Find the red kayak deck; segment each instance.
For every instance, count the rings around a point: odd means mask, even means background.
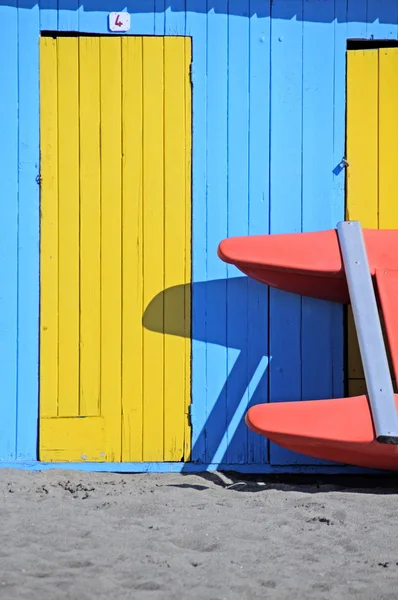
[[[391,470],[398,470],[398,446],[376,442],[368,396],[350,398],[263,404],[251,407],[246,414],[246,423],[250,429],[291,450],[320,459],[366,467]],[[220,242],[217,255],[225,262],[236,265],[243,273],[263,283],[282,290],[311,297],[345,303],[350,301],[337,230],[328,230],[323,232],[229,238]],[[398,381],[398,230],[368,230],[363,231],[370,272],[373,277],[377,298],[382,310],[395,376]],[[398,410],[398,394],[394,400]]]
[[[250,277],[272,287],[296,294],[348,304],[349,298],[338,238],[337,230],[327,230],[318,232],[237,237],[224,239],[218,246],[218,255],[223,261],[234,265]],[[398,269],[398,230],[382,230],[362,229],[368,256],[370,272],[373,276],[376,269]]]

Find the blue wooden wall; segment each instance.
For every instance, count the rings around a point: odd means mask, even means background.
[[[42,0],[39,6],[32,0],[0,0],[0,68],[1,94],[0,129],[0,461],[28,461],[37,459],[39,266],[39,105],[38,44],[40,31],[72,31],[107,34],[107,12],[126,9],[132,14],[132,35],[187,35],[193,38],[193,398],[193,460],[204,463],[259,464],[270,461],[273,465],[308,464],[316,462],[278,448],[248,431],[241,419],[250,403],[339,396],[343,391],[343,331],[341,307],[269,290],[245,278],[216,258],[217,243],[226,236],[276,232],[294,232],[331,228],[344,217],[344,172],[338,168],[345,149],[345,61],[346,41],[353,38],[398,39],[398,0],[272,0],[230,0],[136,0],[127,5],[119,0]]]

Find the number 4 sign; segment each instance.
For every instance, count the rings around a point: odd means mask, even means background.
[[[126,12],[111,12],[109,15],[109,29],[114,32],[124,32],[129,31],[130,27],[130,14]]]

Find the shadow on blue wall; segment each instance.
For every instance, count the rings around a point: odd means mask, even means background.
[[[250,433],[243,421],[248,406],[264,402],[268,384],[268,370],[263,368],[259,371],[260,365],[267,361],[268,345],[263,325],[266,321],[266,305],[261,323],[250,323],[250,314],[228,314],[228,309],[250,293],[250,286],[256,288],[261,285],[244,277],[236,277],[192,284],[192,299],[198,311],[198,303],[204,302],[211,311],[203,321],[194,320],[192,324],[192,340],[220,346],[238,351],[236,359],[225,380],[217,399],[210,398],[211,407],[199,432],[194,426],[195,441],[192,448],[192,460],[224,463],[238,462],[236,458],[231,460],[231,448],[239,443],[246,448],[252,435],[254,444],[259,446],[262,457],[261,462],[267,462],[266,441],[261,437]],[[190,285],[180,285],[166,289],[153,298],[145,310],[143,317],[143,326],[152,331],[183,337],[186,336],[185,317],[181,309],[184,305],[184,299],[189,290]],[[193,402],[204,405],[206,396],[206,382],[204,379],[202,393],[198,392]],[[249,398],[245,393],[251,380],[253,387]],[[213,450],[222,447],[222,453],[215,458]],[[249,457],[242,454],[239,462],[247,462]],[[253,295],[258,296],[258,290],[253,289]],[[226,432],[231,433],[225,443]],[[256,371],[260,373],[259,377],[255,378]],[[261,286],[266,294],[267,289]]]
[[[395,25],[397,21],[398,7],[394,0],[316,0],[187,0],[122,0],[42,0],[40,8],[46,10],[62,10],[73,11],[81,7],[84,11],[108,12],[126,10],[133,14],[173,12],[210,13],[236,15],[244,17],[256,16],[262,18],[271,16],[275,18],[312,22],[327,23],[335,21],[340,22],[375,23]],[[0,5],[22,8],[32,8],[39,3],[35,0],[0,0]]]

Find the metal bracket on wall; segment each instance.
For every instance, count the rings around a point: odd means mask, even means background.
[[[368,259],[361,224],[357,221],[344,221],[337,224],[337,230],[347,281],[350,298],[367,388],[375,432],[377,441],[389,444],[398,444],[398,417],[395,403],[393,387],[388,362],[372,279],[369,269]]]

